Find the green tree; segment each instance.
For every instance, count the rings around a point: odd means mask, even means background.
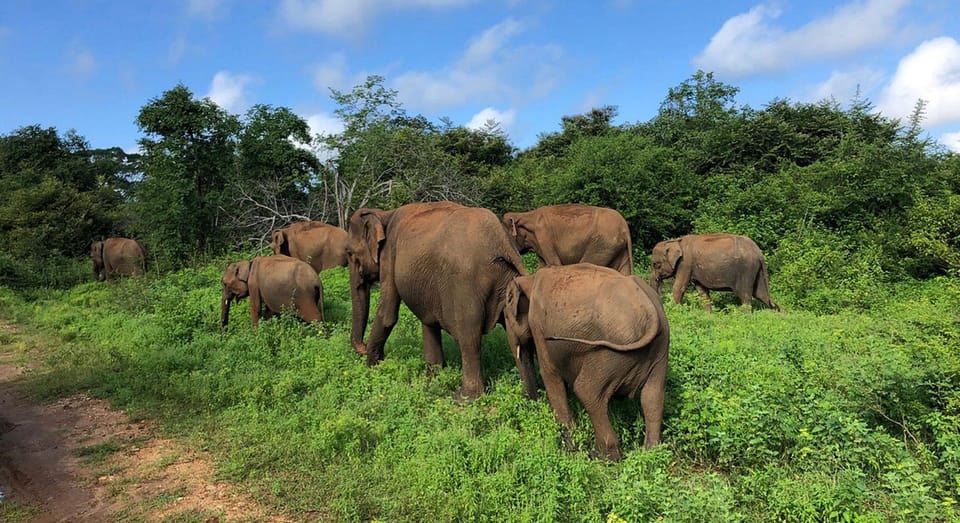
[[[146,136],[139,141],[143,152],[143,180],[137,194],[136,206],[139,230],[153,252],[175,265],[200,254],[217,252],[227,244],[229,235],[221,210],[224,204],[225,187],[235,174],[236,165],[235,156],[239,121],[208,99],[197,100],[186,86],[178,84],[141,108],[136,123]]]
[[[287,108],[264,105],[254,105],[241,121],[242,128],[239,135],[237,161],[238,165],[237,174],[229,188],[224,212],[242,235],[238,235],[235,240],[255,239],[261,241],[268,236],[272,229],[293,221],[317,218],[316,199],[311,197],[311,190],[320,169],[320,162],[312,149],[313,141],[307,122]]]
[[[91,151],[85,139],[73,131],[60,135],[55,128],[32,125],[20,128],[8,135],[0,135],[0,191],[4,196],[0,201],[0,241],[4,246],[0,259],[0,281],[14,285],[31,285],[57,283],[73,283],[56,279],[55,267],[64,264],[64,258],[74,258],[87,255],[92,240],[123,231],[118,223],[123,195],[103,177],[110,175],[110,165]]]

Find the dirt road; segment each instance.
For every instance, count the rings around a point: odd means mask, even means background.
[[[0,493],[0,522],[72,522],[137,521],[286,521],[290,520],[243,496],[235,485],[216,480],[209,458],[175,441],[160,437],[156,428],[149,422],[132,420],[103,401],[83,395],[74,395],[49,403],[38,403],[27,394],[25,384],[34,376],[44,371],[35,363],[43,340],[0,319]]]

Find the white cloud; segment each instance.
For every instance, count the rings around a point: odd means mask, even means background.
[[[97,68],[97,62],[92,52],[88,49],[76,46],[69,51],[68,58],[67,70],[74,75],[82,77],[86,77],[94,73]]]
[[[552,90],[561,72],[561,50],[553,45],[531,46],[509,46],[511,38],[524,30],[523,25],[511,18],[504,21],[488,29],[470,42],[460,59],[447,68],[430,71],[412,71],[398,76],[394,82],[400,98],[405,105],[432,110],[438,110],[469,102],[492,102],[508,100],[515,104],[519,98],[541,97]]]
[[[695,66],[722,74],[741,75],[783,69],[795,64],[825,57],[843,56],[887,41],[897,30],[898,14],[910,0],[866,0],[851,2],[836,9],[830,14],[791,31],[785,30],[773,23],[781,14],[778,8],[765,4],[757,6],[746,13],[738,15],[726,21],[707,46],[693,61]]]
[[[227,111],[236,113],[248,108],[247,94],[246,90],[250,84],[254,82],[255,78],[251,75],[239,74],[234,74],[227,71],[219,71],[215,75],[212,81],[210,89],[206,96],[208,98]]]
[[[177,65],[187,53],[190,47],[188,42],[184,36],[178,36],[169,46],[167,54],[167,60],[170,65]]]
[[[505,111],[500,111],[492,107],[487,107],[474,115],[465,127],[476,130],[481,130],[485,128],[488,121],[493,121],[498,123],[501,129],[505,131],[511,127],[515,120],[516,112],[513,108]]]
[[[192,16],[199,16],[209,18],[213,18],[219,13],[223,3],[223,0],[187,0],[187,13]]]
[[[941,135],[939,141],[952,151],[960,153],[960,131],[957,132],[945,133]]]
[[[834,71],[826,81],[814,87],[806,98],[816,101],[831,98],[842,103],[853,100],[859,93],[861,97],[879,87],[884,79],[884,74],[879,71],[864,67],[849,71]]]
[[[344,129],[344,124],[340,119],[327,113],[322,112],[310,115],[305,118],[310,129],[311,136],[320,134],[325,135],[340,134]]]
[[[881,93],[878,106],[885,115],[902,118],[908,117],[912,112],[918,100],[922,99],[927,102],[924,126],[933,127],[944,124],[960,122],[960,43],[950,37],[940,37],[922,43],[911,53],[902,59],[893,78]]]
[[[370,20],[391,9],[411,9],[422,8],[435,9],[465,6],[477,0],[283,0],[280,7],[280,17],[284,22],[293,27],[317,30],[327,33],[341,35],[349,35],[364,29]]]
[[[341,90],[347,90],[361,83],[368,75],[366,72],[350,73],[347,66],[346,59],[343,53],[333,53],[328,57],[326,61],[312,67],[311,70],[314,85],[319,91],[326,92],[330,88]]]
[[[521,32],[523,28],[521,24],[512,18],[508,19],[484,31],[480,36],[473,39],[467,49],[460,61],[461,67],[468,67],[475,64],[481,64],[489,62],[496,52],[502,48],[511,37]]]

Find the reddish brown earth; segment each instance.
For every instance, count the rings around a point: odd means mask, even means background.
[[[150,422],[132,420],[124,413],[110,408],[105,401],[78,394],[49,403],[37,402],[26,393],[25,385],[32,377],[44,372],[35,361],[42,349],[37,347],[39,338],[26,335],[15,326],[0,320],[0,492],[0,521],[58,522],[149,521],[287,521],[291,520],[245,497],[237,486],[216,479],[210,458],[180,442],[162,437]]]

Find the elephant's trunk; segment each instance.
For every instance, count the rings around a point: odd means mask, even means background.
[[[369,313],[371,286],[369,282],[362,281],[355,267],[351,267],[350,276],[350,281],[352,305],[351,343],[354,349],[357,353],[362,355],[366,354],[366,348],[363,338],[367,325]]]
[[[230,308],[230,304],[233,299],[232,293],[225,287],[224,287],[222,295],[221,304],[221,327],[224,328],[228,325]]]
[[[651,269],[649,279],[650,285],[653,289],[658,296],[660,292],[660,287],[662,280],[658,274],[655,269]]]

